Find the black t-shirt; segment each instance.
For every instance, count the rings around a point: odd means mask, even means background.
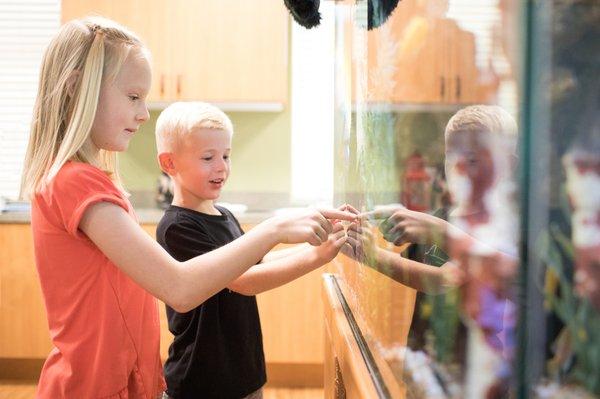
[[[169,349],[169,356],[164,367],[168,395],[174,399],[203,398],[236,399],[244,397],[262,387],[266,381],[265,364],[259,315],[255,296],[245,296],[225,288],[196,308],[186,313],[179,313],[166,306],[169,328],[175,339]],[[177,206],[169,206],[157,227],[157,240],[176,260],[185,261],[223,246],[241,236],[243,232],[236,218],[224,207],[216,207],[223,215],[210,215]]]

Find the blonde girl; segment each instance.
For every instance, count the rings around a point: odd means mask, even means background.
[[[149,118],[145,102],[151,79],[148,51],[136,36],[123,27],[107,19],[91,18],[69,22],[63,26],[48,46],[42,62],[39,87],[22,181],[22,194],[32,200],[31,218],[36,262],[46,307],[53,348],[43,367],[37,393],[37,398],[157,398],[165,388],[159,356],[159,325],[156,297],[181,313],[192,309],[222,289],[256,263],[276,244],[307,242],[317,246],[326,241],[333,227],[328,218],[351,220],[354,216],[346,212],[331,210],[301,212],[296,215],[269,219],[227,246],[185,262],[177,262],[141,229],[121,184],[116,165],[116,153],[125,150],[139,126]]]

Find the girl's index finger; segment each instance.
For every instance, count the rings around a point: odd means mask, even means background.
[[[357,217],[358,216],[347,211],[343,211],[332,209],[319,209],[319,212],[326,218],[332,220],[332,219],[336,219],[348,221],[355,221]]]
[[[358,215],[361,213],[356,208],[349,204],[345,204],[345,209],[354,214]]]

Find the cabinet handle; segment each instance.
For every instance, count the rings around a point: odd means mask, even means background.
[[[176,93],[178,97],[181,95],[181,81],[182,77],[181,74],[179,74],[177,75],[176,86]]]
[[[440,78],[440,95],[442,100],[444,100],[445,94],[445,79],[442,75]]]
[[[160,97],[163,97],[165,93],[165,75],[163,74],[161,74],[160,81],[160,87],[159,89],[160,93]]]
[[[461,80],[459,76],[457,74],[456,79],[456,97],[459,101],[460,100],[461,94]]]

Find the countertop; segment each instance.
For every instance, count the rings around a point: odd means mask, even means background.
[[[233,212],[240,224],[257,224],[274,215],[276,211],[262,211],[250,212],[239,213]],[[16,211],[14,212],[4,212],[0,213],[0,224],[26,224],[31,222],[30,211]],[[163,214],[163,210],[156,208],[136,208],[135,212],[139,220],[140,224],[157,224]]]

